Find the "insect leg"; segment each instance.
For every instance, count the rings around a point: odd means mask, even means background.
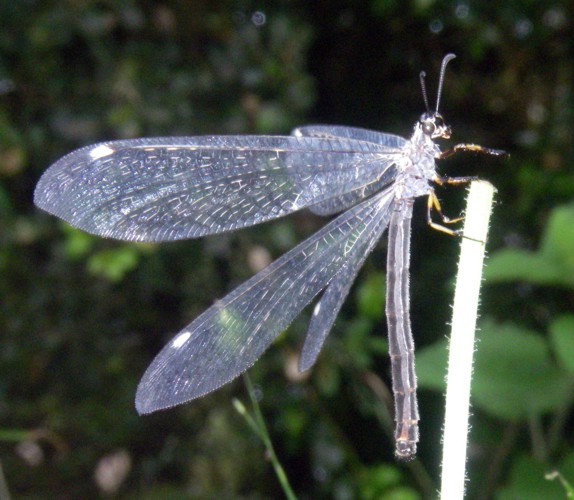
[[[508,157],[509,155],[506,151],[488,148],[479,145],[471,144],[457,144],[451,148],[441,152],[437,159],[444,159],[449,157],[457,153],[462,151],[467,152],[472,152],[496,156]]]
[[[458,223],[465,218],[462,216],[455,219],[451,219],[444,215],[438,198],[434,190],[431,190],[427,199],[427,224],[434,229],[453,236],[460,236],[463,232],[460,230],[453,230],[443,225],[435,223],[432,219],[431,212],[432,214],[433,209],[439,214],[444,224]]]

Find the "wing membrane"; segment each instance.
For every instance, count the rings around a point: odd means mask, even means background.
[[[313,313],[299,361],[299,368],[301,372],[308,370],[315,362],[326,338],[330,331],[356,277],[366,258],[372,250],[390,221],[394,197],[392,190],[388,190],[382,197],[378,215],[380,221],[375,229],[362,231],[358,236],[352,251],[348,256],[341,269],[330,282],[316,306]]]
[[[399,152],[408,141],[400,136],[361,128],[329,125],[309,125],[296,128],[292,131],[292,135],[299,137],[309,137],[354,140],[372,143],[388,148],[388,154],[387,159],[381,169],[381,176],[369,183],[354,189],[340,196],[333,197],[310,207],[311,211],[322,216],[335,214],[346,209],[374,193],[379,191],[394,180],[397,171],[396,166],[397,154],[392,154],[393,149]]]
[[[141,241],[164,241],[196,237],[240,228],[285,215],[299,209],[342,196],[377,181],[401,153],[396,148],[351,138],[333,137],[329,138],[282,136],[209,136],[203,137],[142,139],[107,142],[77,150],[59,160],[41,177],[35,192],[35,201],[37,205],[87,232],[119,239]]]
[[[212,306],[181,332],[159,353],[145,373],[138,387],[136,398],[136,408],[141,413],[148,413],[189,401],[214,390],[228,382],[250,367],[269,345],[293,320],[300,312],[335,276],[349,257],[360,253],[369,234],[380,234],[386,226],[387,218],[382,208],[388,204],[389,193],[381,193],[350,209]]]
[[[300,137],[335,138],[340,138],[351,139],[373,143],[392,148],[403,148],[408,141],[402,137],[394,134],[380,132],[363,128],[334,125],[307,125],[293,129],[292,135]]]
[[[394,158],[381,164],[381,169],[382,173],[381,177],[370,183],[341,195],[333,197],[309,207],[312,212],[321,216],[327,216],[339,213],[345,210],[371,195],[384,189],[393,181],[396,176],[397,170]]]

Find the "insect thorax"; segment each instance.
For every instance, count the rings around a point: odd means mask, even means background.
[[[433,142],[432,138],[425,134],[422,130],[421,124],[417,123],[413,134],[408,144],[405,148],[405,155],[404,160],[399,167],[399,173],[396,180],[395,189],[395,196],[400,199],[420,197],[428,194],[430,188],[429,184],[436,176],[436,167],[435,158],[440,152],[439,147]]]

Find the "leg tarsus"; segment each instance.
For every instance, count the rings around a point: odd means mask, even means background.
[[[440,176],[436,176],[433,180],[435,183],[442,186],[446,184],[455,185],[466,184],[480,179],[476,176],[464,176],[456,177]]]
[[[434,208],[441,218],[441,219],[444,224],[452,224],[457,223],[464,220],[464,216],[458,217],[454,219],[451,219],[443,213],[442,208],[440,202],[433,189],[429,195],[427,199],[427,222],[431,227],[438,228],[433,226],[434,222],[432,220],[431,213]],[[447,231],[450,235],[452,230],[448,229]],[[438,223],[437,226],[442,227]]]
[[[439,154],[438,159],[444,159],[449,157],[461,151],[466,152],[471,152],[490,155],[494,156],[509,157],[509,155],[506,151],[488,148],[479,145],[473,144],[457,144],[451,148],[444,151]]]

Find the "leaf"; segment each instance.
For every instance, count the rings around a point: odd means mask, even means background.
[[[373,322],[366,318],[360,316],[349,324],[345,329],[343,338],[344,350],[345,354],[353,360],[353,364],[364,369],[369,369],[372,365],[374,356],[386,351],[386,343],[384,337],[372,335],[373,326]]]
[[[383,318],[385,314],[385,285],[386,277],[384,273],[380,272],[370,273],[367,278],[360,286],[357,291],[357,302],[359,310],[361,316],[365,316],[369,318],[379,320]]]
[[[570,204],[555,208],[551,213],[543,235],[540,248],[536,253],[517,249],[507,249],[497,252],[491,256],[485,269],[484,276],[485,280],[490,283],[505,282],[519,280],[540,285],[559,285],[574,288],[574,245],[574,205]]]
[[[552,321],[549,327],[550,337],[554,353],[560,364],[560,366],[572,374],[574,374],[574,315],[569,314],[565,314]]]
[[[94,245],[95,238],[91,235],[62,222],[61,226],[66,236],[64,247],[65,252],[68,257],[72,259],[81,259],[91,251]]]
[[[494,416],[507,419],[524,419],[531,415],[551,411],[561,406],[568,395],[570,384],[568,374],[554,365],[549,350],[549,346],[543,337],[513,324],[499,324],[489,321],[482,324],[476,348],[471,400],[473,405]],[[445,391],[445,381],[447,353],[446,341],[442,340],[422,350],[417,356],[417,372],[419,386],[441,391]]]
[[[378,464],[367,467],[363,467],[358,473],[359,498],[365,500],[377,499],[384,498],[388,500],[416,500],[421,497],[415,490],[409,487],[401,485],[403,479],[400,469],[394,465]]]
[[[134,245],[124,245],[117,248],[103,250],[96,253],[89,258],[88,265],[88,270],[95,275],[102,275],[113,282],[118,282],[122,280],[126,274],[136,268],[139,262],[141,251]]]
[[[553,482],[545,480],[545,475],[548,470],[547,466],[533,459],[532,457],[523,455],[514,460],[510,473],[507,487],[502,488],[497,496],[497,500],[511,500],[518,499],[525,500],[554,499],[565,498],[564,491],[558,482]]]
[[[563,282],[563,270],[553,262],[546,259],[538,253],[517,249],[504,249],[497,252],[490,257],[487,262],[484,271],[484,278],[486,283],[495,283],[517,281],[524,281],[540,285],[553,285]]]
[[[418,386],[420,387],[444,392],[445,386],[446,367],[448,354],[448,344],[447,339],[441,339],[433,344],[420,350],[416,354],[416,370]]]
[[[571,272],[568,277],[569,283],[573,283],[572,272],[574,272],[574,254],[572,250],[574,247],[574,204],[557,207],[553,210],[549,218],[543,237],[540,252],[549,260],[558,263]]]
[[[475,405],[495,416],[510,419],[523,419],[531,415],[553,410],[561,406],[569,391],[569,379],[564,372],[553,365],[548,346],[543,337],[513,324],[498,324],[491,321],[483,323],[477,347],[473,384],[472,400]]]

